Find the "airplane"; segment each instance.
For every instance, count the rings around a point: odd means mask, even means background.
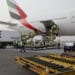
[[[27,15],[21,10],[23,9],[19,9],[21,8],[16,4],[14,0],[10,1],[12,0],[7,0],[7,3],[10,8],[9,13],[10,11],[10,16],[15,19],[20,21],[24,26],[32,30],[36,30],[40,31],[40,30],[36,28],[26,21],[26,19]]]
[[[28,31],[32,31],[37,30],[39,32],[46,32],[46,28],[45,27],[46,25],[50,26],[51,19],[54,23],[55,21],[55,24],[59,27],[60,31],[60,35],[75,35],[75,16],[74,12],[70,14],[70,12],[66,13],[60,13],[60,15],[55,14],[57,15],[53,17],[51,16],[50,15],[50,19],[47,19],[39,21],[31,22],[27,21],[26,17],[27,19],[27,14],[21,9],[15,1],[16,0],[7,0],[7,3],[9,7],[10,16],[14,19],[18,20],[18,21],[23,25],[19,27],[20,29],[23,28],[21,29],[25,28],[23,29],[27,28],[26,31],[28,28]],[[25,27],[22,27],[23,26]]]
[[[75,12],[69,11],[71,12],[61,13],[59,14],[61,15],[57,14],[55,15],[57,16],[52,16],[51,14],[50,19],[39,20],[34,22],[31,22],[27,21],[27,15],[18,5],[15,1],[16,0],[7,0],[7,3],[9,7],[10,16],[14,19],[19,21],[22,25],[23,26],[15,27],[14,28],[23,30],[24,32],[24,29],[26,33],[29,32],[35,31],[40,32],[46,32],[47,31],[46,26],[48,28],[52,22],[53,21],[54,22],[53,26],[56,25],[59,29],[60,35],[75,35],[75,13],[74,15]]]

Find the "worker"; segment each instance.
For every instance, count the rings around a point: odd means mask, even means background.
[[[60,42],[58,42],[58,49],[60,49]]]
[[[58,44],[58,49],[60,49],[60,38],[59,36],[58,42],[57,46]]]
[[[26,42],[24,41],[22,41],[22,49],[25,53],[26,51],[25,50],[25,46]]]
[[[25,45],[21,39],[18,43],[19,49],[20,47],[20,52],[24,51],[25,53]]]
[[[15,40],[14,39],[13,44],[14,48],[17,48],[17,41]]]

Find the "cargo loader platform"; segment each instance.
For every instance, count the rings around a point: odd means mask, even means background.
[[[75,61],[72,61],[61,58],[57,58],[52,56],[38,56],[37,58],[45,61],[53,63],[57,65],[57,64],[61,66],[64,66],[65,68],[69,68],[68,67],[75,70]]]
[[[56,54],[53,58],[53,55],[49,55],[47,56],[40,56],[28,57],[22,58],[24,57],[16,57],[16,61],[23,66],[23,67],[28,69],[34,72],[35,72],[40,75],[51,75],[49,74],[56,75],[69,75],[67,74],[71,75],[75,75],[75,61],[71,60],[73,61],[69,60],[66,60],[65,57],[61,59],[59,57],[61,56],[57,57],[59,56],[56,57]],[[66,66],[65,64],[66,62]]]

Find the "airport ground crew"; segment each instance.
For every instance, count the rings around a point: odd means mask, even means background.
[[[58,42],[57,46],[58,44],[58,49],[60,49],[60,38],[59,36]]]
[[[58,42],[58,49],[60,49],[60,42]]]
[[[23,41],[21,39],[18,43],[19,49],[20,47],[20,52],[24,51],[25,53],[25,49],[24,46],[25,48]]]
[[[25,43],[26,42],[22,41],[22,49],[25,53]]]
[[[15,39],[13,42],[14,48],[17,48],[17,41]]]

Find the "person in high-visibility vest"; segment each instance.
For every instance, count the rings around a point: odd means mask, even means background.
[[[24,46],[25,48],[24,44],[25,45],[21,39],[18,43],[19,49],[20,47],[20,52],[24,51],[25,53],[25,49]]]

